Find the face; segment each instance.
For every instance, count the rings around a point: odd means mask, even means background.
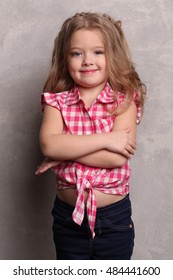
[[[107,68],[104,43],[101,32],[97,29],[91,30],[80,29],[73,34],[71,39],[69,52],[68,57],[68,70],[70,75],[74,81],[79,87],[88,88],[97,88],[95,87],[103,88],[108,79]]]

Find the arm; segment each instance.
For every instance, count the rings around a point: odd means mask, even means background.
[[[103,168],[114,168],[121,167],[124,163],[124,158],[119,154],[107,151],[108,150],[102,150],[91,154],[74,160],[77,162],[86,165],[94,167]]]
[[[50,159],[59,160],[72,160],[77,157],[81,157],[99,150],[106,148],[106,134],[104,139],[101,134],[85,135],[77,135],[63,134],[63,120],[60,111],[55,108],[48,105],[45,105],[42,123],[39,136],[41,150],[44,156]]]
[[[91,154],[74,160],[80,163],[95,167],[106,168],[113,168],[120,167],[125,164],[130,157],[134,154],[134,150],[133,149],[130,155],[129,153],[129,157],[126,157],[121,154],[110,152],[106,150],[102,150]],[[122,114],[116,117],[116,119],[114,123],[113,130],[114,131],[122,130],[128,127],[130,130],[129,134],[134,141],[136,141],[136,107],[134,103],[132,103],[132,105]]]
[[[119,153],[127,157],[129,156],[131,150],[135,149],[135,141],[128,136],[127,130],[117,131],[112,132],[108,133],[87,135],[76,135],[62,134],[63,130],[63,122],[61,114],[58,110],[50,106],[46,105],[44,110],[43,119],[41,127],[39,136],[41,149],[44,156],[54,160],[73,160],[105,149],[111,152]]]
[[[137,110],[136,106],[134,102],[132,102],[132,103],[126,111],[122,114],[118,115],[114,124],[113,129],[115,131],[128,127],[130,129],[129,134],[130,139],[132,139],[132,141],[136,143],[136,126]],[[118,160],[121,162],[121,166],[125,164],[129,158],[121,154]],[[132,155],[133,155],[136,149],[136,145],[134,150],[129,147],[128,146],[128,150],[130,151],[130,159]]]
[[[107,151],[109,150],[104,149],[88,155],[78,158],[74,159],[76,161],[83,164],[95,167],[106,168],[114,168],[119,167],[125,164],[128,158],[130,158],[132,154],[134,154],[135,145],[134,147],[133,145],[133,150],[131,146],[131,152],[127,153],[126,156],[121,155],[123,154]],[[114,131],[123,129],[124,128],[129,127],[130,129],[129,133],[131,136],[134,142],[135,142],[136,138],[136,107],[133,103],[127,111],[120,115],[116,117],[116,121],[114,124],[113,129]],[[37,175],[44,173],[44,172],[60,163],[60,161],[55,160],[51,160],[47,158],[40,164],[40,165],[35,173]],[[63,129],[63,122],[61,117],[57,116],[57,110],[53,110],[51,114],[51,118],[48,122],[52,125],[52,123],[51,119],[53,119],[53,124],[55,121],[56,125],[56,129],[53,133],[62,133]],[[41,130],[45,129],[44,126],[44,120],[42,126]],[[46,109],[47,111],[52,109]],[[53,126],[52,129],[54,130]]]

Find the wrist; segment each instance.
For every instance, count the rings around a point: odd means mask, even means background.
[[[101,136],[102,145],[103,145],[102,149],[104,149],[109,150],[110,146],[109,148],[110,144],[109,146],[110,138],[110,132],[105,132],[107,133],[102,133]]]

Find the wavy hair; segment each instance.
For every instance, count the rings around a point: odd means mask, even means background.
[[[125,111],[128,107],[133,99],[134,91],[137,91],[138,95],[137,101],[143,112],[143,106],[146,93],[146,87],[141,81],[132,61],[128,45],[121,26],[121,21],[115,21],[113,18],[106,14],[92,13],[77,13],[72,17],[68,18],[63,24],[54,42],[54,48],[53,50],[51,67],[45,84],[43,90],[55,93],[69,90],[74,86],[74,82],[70,76],[68,70],[68,53],[70,46],[71,36],[77,31],[81,29],[86,29],[91,30],[95,29],[100,30],[103,37],[103,41],[105,46],[105,52],[108,70],[108,81],[110,85],[115,92],[119,91],[125,94],[123,105],[120,109],[116,106],[115,115]]]

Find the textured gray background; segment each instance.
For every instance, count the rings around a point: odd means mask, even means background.
[[[47,74],[53,45],[53,41],[63,21],[76,12],[87,11],[106,12],[118,19],[122,19],[124,28],[138,72],[148,88],[148,97],[143,120],[138,129],[138,149],[135,157],[132,161],[133,175],[131,182],[131,197],[133,205],[133,217],[136,227],[136,244],[133,259],[173,259],[173,217],[172,161],[173,155],[172,140],[173,136],[172,125],[172,118],[173,99],[172,94],[173,60],[173,40],[172,36],[173,20],[173,0],[133,0],[129,1],[123,0],[98,1],[88,0],[34,0],[7,0],[1,1],[0,8],[0,98],[0,181],[0,259],[55,259],[55,254],[52,240],[51,225],[52,221],[50,213],[55,194],[53,173],[49,172],[40,177],[34,175],[35,168],[42,158],[39,148],[38,139],[38,133],[41,121],[40,98],[40,93]]]

